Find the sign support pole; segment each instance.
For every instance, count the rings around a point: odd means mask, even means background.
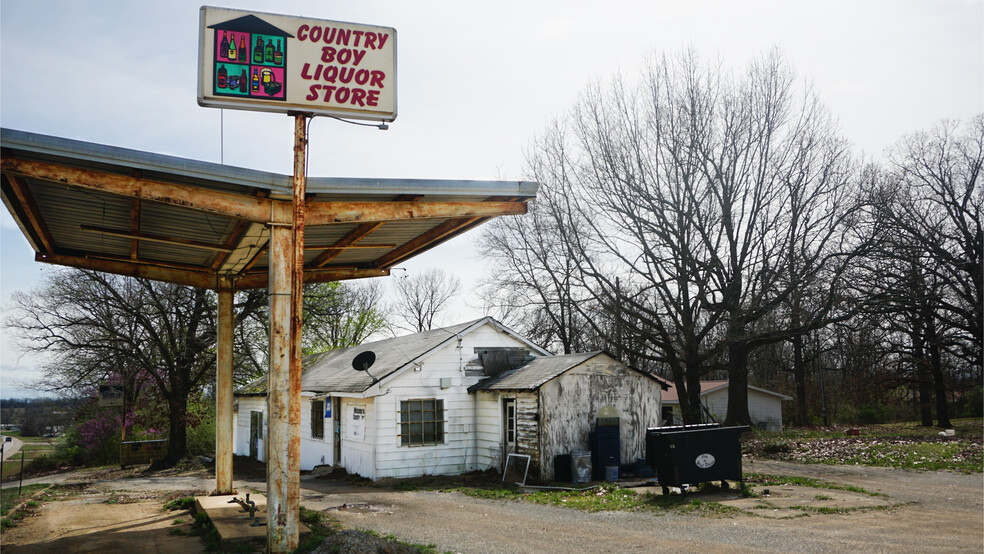
[[[275,214],[271,224],[270,257],[271,368],[268,391],[268,411],[270,415],[267,446],[268,463],[267,498],[268,551],[277,553],[294,551],[299,543],[300,453],[301,333],[303,294],[305,193],[306,187],[307,114],[294,114],[295,124],[293,199],[290,213]]]

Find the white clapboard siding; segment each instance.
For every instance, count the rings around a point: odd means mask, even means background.
[[[502,452],[502,407],[499,393],[480,391],[475,393],[476,411],[476,427],[475,431],[476,451],[476,461],[477,469],[484,470],[491,468],[501,470],[503,461]],[[501,395],[505,397],[509,395]]]
[[[383,386],[384,394],[375,398],[376,412],[376,462],[373,479],[388,477],[409,477],[427,475],[454,475],[478,469],[487,469],[491,461],[489,444],[481,444],[476,429],[476,395],[468,393],[467,387],[477,382],[480,378],[464,376],[464,366],[476,357],[476,349],[495,347],[523,347],[523,343],[488,324],[460,337],[460,342],[454,338],[441,348],[430,354],[415,368],[406,371]],[[399,436],[399,407],[402,400],[430,398],[443,399],[445,414],[445,438],[443,444],[418,446],[401,446]],[[441,379],[450,379],[448,388],[441,388]],[[498,445],[498,433],[492,431],[496,436],[494,444]],[[345,444],[343,440],[343,462],[345,459]]]
[[[748,388],[748,403],[749,415],[754,425],[764,424],[768,431],[782,431],[783,427],[782,410],[782,403],[783,397]],[[705,404],[718,422],[723,422],[727,414],[728,404],[728,390],[726,386],[720,389],[712,391],[706,394]]]
[[[324,421],[324,438],[314,438],[312,434],[312,421],[311,404],[313,400],[325,400],[325,397],[313,397],[304,395],[301,400],[300,447],[300,470],[310,470],[316,466],[332,463],[332,433],[331,420],[324,418],[323,409],[320,415]]]
[[[341,465],[349,472],[374,480],[378,478],[375,467],[375,450],[373,441],[375,440],[375,411],[373,399],[364,399],[342,398],[341,405]],[[362,431],[363,435],[357,438],[351,435],[356,426],[352,420],[353,408],[360,408],[365,410]]]
[[[252,411],[259,411],[263,412],[263,430],[262,437],[259,443],[259,451],[258,456],[260,461],[265,460],[264,440],[266,436],[266,431],[268,423],[266,398],[262,396],[244,396],[239,398],[239,407],[237,413],[234,436],[234,454],[245,456],[249,456],[250,420],[250,415]]]

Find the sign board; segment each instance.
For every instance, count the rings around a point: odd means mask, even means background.
[[[350,407],[350,421],[348,431],[348,436],[353,439],[365,440],[366,413],[366,409],[364,405]]]
[[[392,28],[203,6],[200,16],[198,102],[200,106],[283,113],[300,112],[377,121],[393,121],[396,117],[396,31]]]
[[[162,439],[160,440],[134,441],[130,442],[121,442],[120,461],[121,468],[124,468],[129,465],[146,464],[158,460],[162,460],[166,457],[168,448],[168,439]]]
[[[123,387],[119,385],[99,385],[99,392],[98,407],[123,407]]]

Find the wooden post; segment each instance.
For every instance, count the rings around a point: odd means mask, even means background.
[[[234,430],[233,411],[233,315],[234,293],[230,290],[219,290],[218,295],[217,362],[216,389],[216,450],[215,454],[216,486],[215,494],[222,495],[234,494],[233,481],[233,434]]]
[[[269,433],[267,444],[267,515],[268,521],[267,550],[272,553],[291,552],[299,546],[300,508],[300,415],[302,293],[304,253],[303,247],[306,181],[306,114],[295,114],[293,196],[290,213],[275,217],[271,225],[270,254],[270,315],[271,319],[270,372],[268,391]]]

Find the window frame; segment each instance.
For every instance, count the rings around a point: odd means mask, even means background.
[[[429,398],[406,398],[399,401],[397,413],[397,438],[399,447],[421,447],[442,445],[446,443],[447,416],[443,398],[431,397]],[[427,409],[427,403],[431,403],[431,409]],[[432,414],[428,420],[427,414]]]
[[[312,439],[319,439],[323,440],[325,437],[324,411],[325,399],[311,399],[311,426],[310,430]],[[320,403],[320,410],[315,410],[315,407]],[[320,428],[320,435],[315,431]],[[316,424],[320,421],[320,425]]]

